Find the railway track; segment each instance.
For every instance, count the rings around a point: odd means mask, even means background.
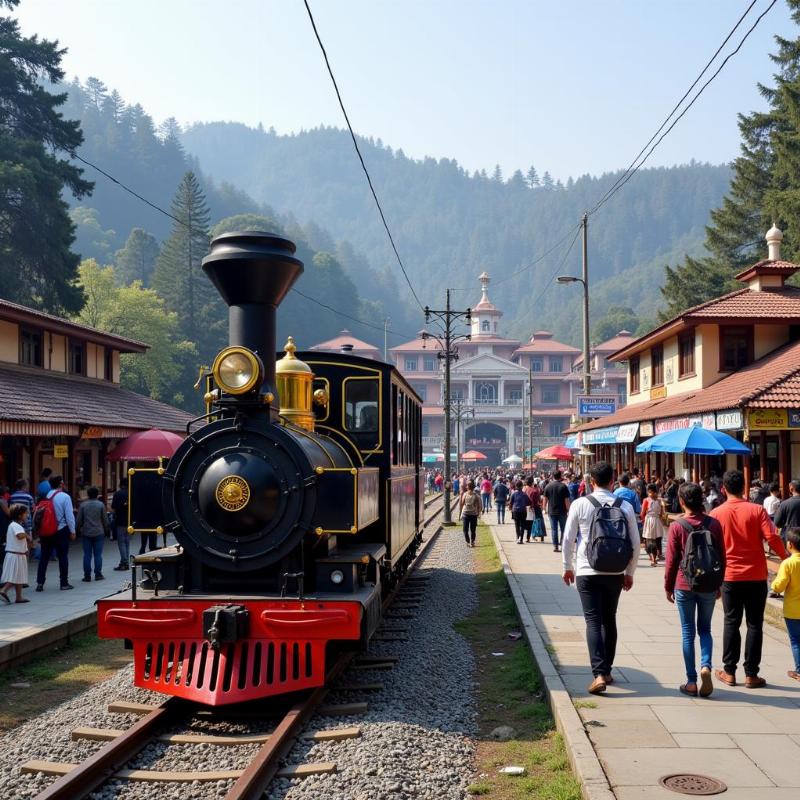
[[[315,714],[331,717],[367,713],[368,703],[347,703],[325,706],[324,701],[332,685],[348,668],[370,670],[391,669],[397,657],[360,655],[345,653],[336,660],[328,673],[325,686],[303,693],[276,719],[270,729],[256,734],[221,735],[202,733],[164,733],[167,728],[186,724],[194,715],[241,718],[236,710],[198,710],[196,706],[178,698],[170,698],[158,705],[116,702],[109,705],[109,712],[140,715],[140,719],[126,730],[77,727],[72,733],[72,738],[108,742],[81,764],[29,760],[20,767],[23,772],[39,772],[59,776],[51,785],[37,795],[35,800],[82,800],[111,779],[153,782],[208,782],[235,780],[224,800],[259,800],[275,777],[298,778],[337,770],[334,762],[323,762],[279,767],[299,737],[322,741],[335,741],[358,737],[361,731],[355,726],[325,730],[302,736],[302,729]],[[226,747],[261,745],[245,769],[168,771],[123,768],[152,741],[175,745],[208,745]],[[421,586],[411,577],[441,529],[440,524],[426,537],[408,570],[384,602],[384,613],[391,609],[397,610],[398,617],[384,617],[384,624],[410,618],[419,601]],[[436,495],[425,502],[424,532],[434,526],[443,511],[443,496]],[[382,684],[357,683],[337,686],[337,691],[380,691]],[[386,627],[383,634],[377,633],[373,641],[403,641],[403,630]],[[268,711],[251,707],[243,715],[263,721]]]

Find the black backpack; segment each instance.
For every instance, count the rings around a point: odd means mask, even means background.
[[[676,521],[687,531],[687,538],[680,567],[691,591],[700,592],[716,592],[722,584],[724,577],[724,571],[722,567],[722,558],[715,545],[711,532],[706,528],[705,516],[703,525],[697,528],[693,527],[687,520],[680,518]]]
[[[629,537],[627,520],[621,508],[622,498],[616,498],[612,505],[602,505],[593,495],[587,495],[588,499],[595,508],[590,524],[586,550],[587,559],[591,567],[598,572],[620,573],[625,571],[633,555],[633,546]]]

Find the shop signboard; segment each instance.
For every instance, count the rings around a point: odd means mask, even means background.
[[[103,428],[99,426],[90,426],[85,428],[81,435],[81,438],[86,439],[98,439],[103,438]]]
[[[667,390],[665,384],[651,389],[649,395],[650,400],[658,400],[663,399],[667,397]]]
[[[788,409],[788,422],[790,428],[800,428],[800,409]]]
[[[788,413],[786,409],[751,409],[748,414],[748,427],[752,430],[783,430],[788,429]]]
[[[660,434],[668,431],[679,430],[691,427],[690,417],[680,417],[661,420],[657,420],[655,423],[655,433]]]
[[[68,445],[64,444],[55,444],[53,448],[53,459],[64,459],[68,458]]]
[[[634,441],[639,431],[639,422],[635,423],[631,423],[620,425],[617,434],[617,443],[630,443]]]
[[[611,415],[616,412],[617,395],[577,395],[577,415],[580,417],[598,417]]]
[[[617,443],[617,437],[619,426],[613,426],[604,428],[586,431],[583,432],[583,445],[602,444],[613,444]]]
[[[734,430],[740,430],[743,426],[743,421],[741,409],[731,409],[733,410],[719,411],[716,414],[716,429],[721,431]]]
[[[639,430],[639,434],[641,438],[652,437],[654,434],[654,423],[651,421],[645,421],[640,423]]]

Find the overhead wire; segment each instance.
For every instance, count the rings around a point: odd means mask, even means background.
[[[314,34],[323,56],[327,70],[334,88],[338,102],[348,128],[352,142],[369,187],[371,193],[398,264],[413,296],[421,310],[425,310],[410,279],[397,247],[375,188],[370,174],[365,162],[345,106],[338,84],[334,75],[326,49],[320,35],[311,9],[308,0],[303,0]]]
[[[657,130],[634,159],[629,166],[588,213],[591,217],[620,190],[646,162],[658,146],[695,103],[707,88],[720,73],[732,57],[736,55],[761,21],[776,4],[778,0],[773,0],[763,12],[758,16],[739,42],[735,49],[726,56],[715,71],[701,87],[691,100],[655,142],[645,156],[639,160],[642,154],[664,128],[690,93],[700,80],[749,13],[758,0],[753,0],[741,16],[712,57]]]

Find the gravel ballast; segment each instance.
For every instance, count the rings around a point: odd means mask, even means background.
[[[408,641],[374,641],[368,654],[400,657],[392,670],[350,670],[341,678],[341,684],[384,683],[384,690],[371,692],[331,691],[325,703],[367,701],[368,713],[349,717],[315,717],[308,726],[311,731],[358,725],[360,738],[333,742],[298,741],[286,763],[336,762],[337,773],[273,782],[266,797],[274,800],[370,800],[374,798],[462,800],[473,776],[475,719],[474,664],[469,644],[453,628],[453,623],[475,609],[476,592],[470,555],[458,528],[444,529],[414,575],[430,577],[407,591],[423,595],[415,619],[385,620],[386,631],[404,628]],[[78,726],[126,729],[136,721],[136,716],[107,713],[107,703],[116,700],[158,703],[163,697],[132,686],[132,668],[126,668],[110,679],[0,738],[0,795],[7,800],[28,800],[56,779],[52,776],[19,773],[19,765],[30,758],[78,763],[102,746],[100,742],[70,740],[71,731]],[[196,770],[243,769],[257,751],[258,746],[175,745],[153,742],[126,766],[133,768]],[[223,797],[232,782],[146,783],[113,780],[95,793],[94,798],[196,800]],[[229,722],[201,718],[191,725],[191,731],[225,734],[260,732],[266,728],[253,720]]]

